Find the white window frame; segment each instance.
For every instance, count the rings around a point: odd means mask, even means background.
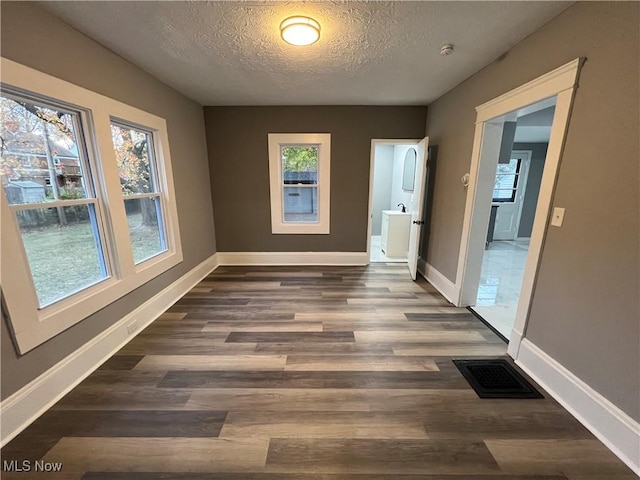
[[[331,135],[327,133],[268,133],[270,189],[271,220],[272,234],[330,234],[330,187]],[[314,146],[318,148],[318,222],[285,222],[283,209],[284,201],[284,189],[281,148],[288,146]]]
[[[135,129],[143,133],[151,135],[151,148],[148,149],[150,174],[152,191],[147,193],[125,194],[121,192],[124,201],[131,200],[154,199],[159,197],[160,203],[160,211],[163,216],[158,218],[158,226],[161,237],[161,243],[167,243],[167,233],[164,224],[165,208],[165,204],[162,193],[166,189],[161,185],[160,178],[160,166],[155,147],[156,139],[156,133],[143,126],[136,125],[129,121],[111,116],[110,125],[115,125],[119,127]],[[151,259],[167,251],[167,245],[165,245],[165,249],[135,264],[137,269]]]
[[[24,354],[178,264],[183,260],[172,172],[166,121],[162,118],[1,57],[1,82],[7,86],[76,107],[79,112],[98,199],[97,206],[101,213],[105,255],[111,275],[102,281],[43,308],[39,306],[19,228],[15,216],[7,202],[4,193],[0,194],[1,203],[0,256],[0,281],[14,339],[20,353]],[[126,215],[110,128],[112,117],[141,127],[152,133],[166,237],[167,250],[136,265],[134,263]]]

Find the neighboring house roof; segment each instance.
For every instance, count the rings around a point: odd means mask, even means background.
[[[46,149],[43,136],[39,134],[31,132],[27,133],[22,132],[14,133],[5,132],[5,154],[17,153],[24,154],[31,154],[41,156],[46,156]],[[71,149],[50,138],[50,148],[53,155],[59,157],[63,157],[78,160],[78,154],[75,146]]]
[[[31,181],[10,181],[9,184],[11,186],[16,186],[22,188],[44,188],[44,186],[38,183]]]
[[[78,158],[76,157],[68,158],[70,157],[65,157],[57,156],[59,161],[59,165],[61,166],[68,167],[78,167],[79,165]]]

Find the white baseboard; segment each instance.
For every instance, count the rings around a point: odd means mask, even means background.
[[[214,254],[203,262],[151,298],[77,350],[62,360],[38,377],[0,403],[0,429],[1,437],[0,446],[4,446],[61,398],[77,385],[163,313],[173,304],[218,266],[217,254]],[[130,334],[126,329],[135,319],[138,328]]]
[[[601,441],[617,456],[638,475],[640,475],[640,424],[634,420],[604,397],[531,342],[525,338],[521,343],[518,357],[516,363]]]
[[[460,295],[460,289],[453,283],[431,265],[427,263],[423,260],[419,258],[418,267],[419,271],[431,285],[437,289],[448,301],[457,306],[458,306]]]
[[[418,273],[420,273],[426,280],[426,262],[423,258],[419,257],[418,258],[417,269]]]
[[[514,359],[518,358],[520,347],[523,340],[524,334],[514,326],[512,330],[511,334],[509,338],[507,353]]]
[[[253,265],[294,266],[324,265],[335,266],[361,266],[369,264],[369,255],[365,252],[217,252],[219,265],[228,265],[249,266]]]

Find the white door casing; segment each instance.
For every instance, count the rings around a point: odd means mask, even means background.
[[[416,139],[371,139],[370,164],[369,192],[368,211],[368,223],[366,241],[366,252],[368,263],[370,263],[371,255],[372,218],[373,208],[374,186],[375,169],[376,161],[381,161],[376,158],[376,147],[381,145],[400,146],[411,146],[417,149],[418,144],[420,140]]]
[[[455,306],[468,306],[469,291],[478,289],[473,284],[475,268],[481,268],[482,250],[479,265],[473,251],[476,244],[485,242],[488,212],[484,229],[479,228],[484,223],[478,214],[479,207],[476,196],[478,183],[478,176],[483,169],[480,163],[483,138],[483,132],[491,120],[524,107],[555,97],[555,111],[543,174],[523,280],[514,326],[510,337],[508,351],[509,355],[517,359],[522,339],[525,335],[527,319],[534,290],[541,253],[549,222],[554,189],[579,72],[585,59],[576,59],[515,89],[477,107],[476,128],[470,170],[470,181],[467,195],[455,285],[460,293]]]
[[[511,159],[519,159],[521,160],[514,202],[497,202],[493,204],[499,206],[497,212],[493,238],[495,240],[515,240],[517,237],[524,199],[531,155],[529,151],[513,151],[511,155]]]
[[[479,159],[492,159],[492,161],[484,162],[481,169],[477,164],[472,166],[470,174],[470,183],[468,189],[473,189],[475,201],[469,206],[469,190],[467,199],[467,208],[471,209],[469,216],[469,231],[474,233],[473,241],[469,242],[466,251],[464,269],[464,284],[465,288],[460,291],[460,296],[456,305],[461,306],[475,305],[479,284],[491,209],[491,200],[495,181],[497,162],[503,130],[503,121],[492,121],[481,122],[476,127],[474,149],[478,149],[477,155]]]
[[[414,191],[410,210],[411,216],[411,227],[409,240],[408,261],[408,265],[412,279],[416,281],[417,275],[417,269],[419,254],[419,246],[422,229],[423,215],[423,207],[426,177],[428,137],[426,137],[420,141],[416,147],[417,152],[415,173],[414,178]]]

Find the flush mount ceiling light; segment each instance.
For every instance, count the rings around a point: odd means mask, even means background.
[[[299,46],[304,46],[313,44],[320,38],[320,24],[315,20],[309,17],[303,16],[293,16],[284,20],[280,25],[281,35],[284,41],[292,45]]]

